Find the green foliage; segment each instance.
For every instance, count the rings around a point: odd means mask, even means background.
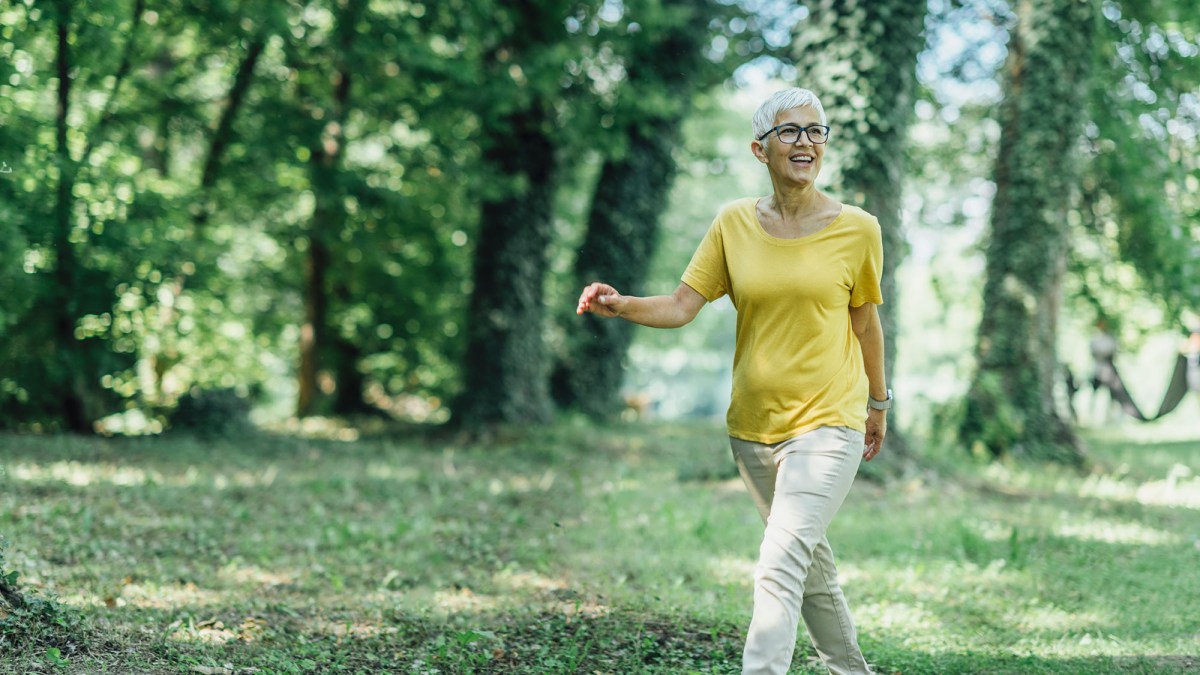
[[[1090,122],[1085,135],[1087,159],[1080,235],[1097,243],[1081,249],[1071,262],[1080,279],[1079,292],[1103,315],[1116,315],[1128,303],[1120,297],[1129,286],[1120,276],[1129,268],[1135,270],[1141,282],[1132,291],[1156,297],[1170,318],[1178,321],[1185,311],[1200,307],[1200,230],[1200,202],[1195,198],[1200,179],[1200,140],[1194,93],[1200,81],[1200,16],[1175,2],[1118,2],[1106,5],[1092,57],[1107,76],[1093,78],[1089,95]],[[1136,161],[1137,171],[1129,171],[1130,161]]]
[[[1019,445],[1026,432],[1026,419],[1021,410],[1008,399],[1006,387],[998,373],[985,371],[980,373],[975,379],[970,400],[965,406],[958,428],[964,430],[963,437],[971,443],[973,453],[978,455],[985,451],[992,454],[1001,454]]]
[[[88,651],[84,633],[82,617],[74,608],[64,605],[54,598],[43,597],[39,594],[21,593],[19,589],[19,572],[10,569],[5,559],[5,552],[9,545],[5,537],[0,536],[0,584],[12,591],[20,594],[20,600],[14,604],[8,596],[0,596],[0,658],[11,659],[14,655],[43,653],[47,662],[53,666],[67,666],[71,661],[63,656]]]
[[[204,435],[244,434],[254,428],[250,420],[250,401],[233,389],[206,390],[194,388],[179,398],[176,406],[169,416],[170,429]]]

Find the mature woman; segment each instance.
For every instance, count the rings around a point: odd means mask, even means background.
[[[767,167],[774,189],[770,196],[737,200],[722,208],[699,246],[672,296],[627,297],[608,284],[592,283],[583,290],[576,310],[669,329],[690,323],[705,303],[729,294],[737,313],[732,395],[727,422],[734,459],[766,525],[755,575],[754,609],[743,656],[743,673],[786,673],[793,655],[799,621],[802,615],[817,652],[833,673],[869,673],[836,574],[826,530],[847,494],[862,459],[873,459],[882,447],[891,395],[885,384],[883,336],[875,305],[881,304],[882,241],[878,220],[859,208],[843,204],[820,191],[815,185],[830,134],[822,105],[811,91],[794,88],[775,93],[754,113],[751,151]]]

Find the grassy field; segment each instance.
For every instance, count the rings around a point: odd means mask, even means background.
[[[0,672],[143,673],[737,673],[750,604],[750,580],[762,526],[734,471],[721,428],[702,425],[628,425],[601,429],[567,422],[533,434],[476,445],[445,437],[342,431],[340,440],[266,434],[216,440],[185,438],[109,439],[0,435],[0,532],[8,541],[2,567],[21,573],[17,584],[37,597],[55,597],[68,611],[47,614],[59,624],[38,625],[22,613],[0,617]],[[1115,432],[1092,439],[1097,468],[1085,475],[1055,468],[983,465],[956,453],[934,453],[925,467],[888,482],[859,480],[830,533],[867,656],[881,673],[1179,673],[1200,670],[1200,440],[1140,444]],[[802,636],[793,672],[824,673]]]

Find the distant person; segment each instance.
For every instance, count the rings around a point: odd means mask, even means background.
[[[1181,350],[1186,360],[1186,379],[1188,391],[1195,392],[1200,399],[1200,316],[1191,323],[1190,334]]]
[[[800,617],[804,619],[818,654],[833,673],[871,673],[860,649],[825,532],[848,493],[861,460],[872,460],[882,449],[892,395],[885,382],[883,334],[875,306],[883,302],[880,281],[883,257],[880,225],[874,216],[854,206],[843,204],[815,187],[831,132],[820,100],[807,89],[791,88],[770,96],[753,116],[751,152],[765,166],[774,186],[771,195],[736,200],[721,208],[671,296],[627,297],[606,283],[592,283],[582,290],[577,310],[654,327],[673,328],[688,324],[706,303],[728,294],[737,312],[732,394],[726,420],[735,462],[766,525],[755,575],[754,607],[743,656],[743,674],[786,674],[792,660]]]
[[[1106,423],[1112,418],[1111,412],[1116,403],[1112,393],[1113,386],[1117,379],[1115,364],[1115,356],[1117,349],[1117,339],[1109,332],[1108,323],[1104,318],[1098,318],[1094,325],[1094,331],[1089,341],[1089,348],[1092,358],[1092,372],[1090,380],[1092,391],[1092,399],[1090,408],[1094,411],[1103,391],[1103,407],[1101,411],[1101,422]]]

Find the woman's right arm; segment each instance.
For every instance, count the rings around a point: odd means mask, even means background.
[[[658,328],[676,328],[691,322],[707,301],[701,294],[686,284],[681,283],[673,294],[647,297],[623,296],[610,285],[596,282],[589,285],[582,291],[577,307],[577,314],[588,312],[605,317],[619,317],[638,324]]]

